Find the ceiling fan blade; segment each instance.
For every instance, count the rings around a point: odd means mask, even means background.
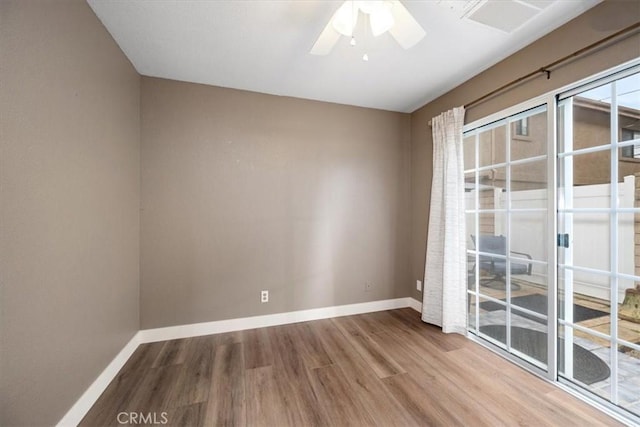
[[[342,35],[333,28],[331,20],[324,29],[316,41],[311,50],[310,53],[314,55],[325,55],[329,54],[338,40]]]
[[[401,3],[397,0],[390,1],[393,5],[391,9],[395,22],[395,24],[389,31],[396,40],[404,49],[408,49],[412,47],[420,41],[425,36],[426,32]]]

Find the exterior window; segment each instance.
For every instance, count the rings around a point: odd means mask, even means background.
[[[621,148],[621,155],[623,158],[640,159],[640,143],[634,145]],[[622,129],[621,136],[621,141],[625,141],[636,140],[640,139],[640,131],[638,131],[627,129]]]
[[[515,134],[518,136],[529,136],[529,128],[528,117],[515,121]]]

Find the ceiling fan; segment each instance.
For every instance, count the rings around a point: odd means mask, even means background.
[[[388,31],[404,49],[409,49],[420,41],[426,34],[421,26],[398,0],[347,0],[336,11],[316,41],[310,52],[315,55],[328,55],[334,46],[342,35],[351,37],[351,44],[355,46],[354,30],[358,21],[358,17],[362,14],[364,19],[368,20],[372,35],[376,37]]]

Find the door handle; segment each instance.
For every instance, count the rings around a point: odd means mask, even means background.
[[[557,237],[557,246],[560,247],[569,248],[569,234],[565,234],[558,234]]]

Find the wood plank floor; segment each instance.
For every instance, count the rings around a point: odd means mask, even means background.
[[[619,425],[616,421],[461,336],[442,334],[439,329],[422,323],[418,313],[410,308],[141,345],[82,421],[83,426],[118,425],[118,413],[121,421],[129,421],[130,412],[155,417],[156,422],[167,421],[167,425],[186,426],[224,425],[229,426],[485,426],[515,425],[552,426]]]

